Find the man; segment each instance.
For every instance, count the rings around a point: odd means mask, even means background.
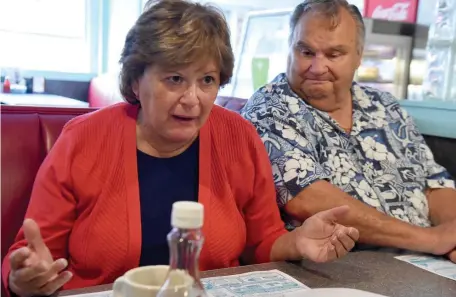
[[[272,164],[277,193],[277,199],[288,227],[293,228],[315,213],[341,205],[350,205],[349,215],[340,223],[358,228],[360,232],[360,244],[399,248],[447,256],[456,263],[456,196],[455,185],[446,170],[435,162],[431,152],[411,119],[390,94],[359,85],[352,80],[361,61],[365,35],[363,20],[357,8],[342,0],[307,0],[297,6],[291,18],[287,72],[279,75],[269,84],[258,90],[248,102],[242,111],[243,116],[256,127],[267,149]]]

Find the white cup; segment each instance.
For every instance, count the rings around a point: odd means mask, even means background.
[[[145,266],[132,269],[128,271],[122,276],[116,279],[113,285],[113,297],[155,297],[163,284],[166,278],[169,266],[163,265],[158,265],[156,266]],[[182,284],[182,287],[188,286],[188,282],[187,285]]]

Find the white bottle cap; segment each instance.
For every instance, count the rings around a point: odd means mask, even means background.
[[[187,201],[181,201],[173,203],[171,219],[171,225],[176,228],[187,229],[194,229],[201,228],[203,224],[204,214],[204,209],[203,205],[197,202]]]

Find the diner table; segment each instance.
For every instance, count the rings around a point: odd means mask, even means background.
[[[73,107],[77,108],[82,107],[89,107],[89,103],[79,100],[62,96],[51,94],[18,94],[4,93],[0,93],[0,104],[9,105],[32,106],[37,106],[60,107]]]
[[[345,257],[331,263],[315,263],[304,260],[300,262],[277,262],[206,271],[202,272],[202,277],[208,277],[230,275],[254,271],[269,270],[277,269],[291,276],[311,288],[327,288],[342,287],[363,290],[391,297],[456,297],[456,281],[434,274],[394,258],[399,253],[386,251],[358,251],[350,253]],[[65,296],[111,290],[112,285],[98,286],[60,292],[57,296]]]

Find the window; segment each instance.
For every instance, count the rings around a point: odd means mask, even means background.
[[[98,32],[92,28],[97,25],[95,12],[93,7],[100,0],[0,0],[0,40],[2,40],[0,48],[0,66],[7,67],[17,67],[28,70],[51,71],[79,73],[88,73],[93,72],[94,60],[92,54],[97,47],[90,41],[99,36],[92,36]]]
[[[144,2],[136,3],[130,0],[110,0],[109,5],[109,14],[110,18],[109,25],[107,29],[108,39],[108,46],[106,50],[107,60],[107,68],[108,72],[118,72],[120,68],[119,61],[127,33],[135,23],[141,12],[143,7]]]

